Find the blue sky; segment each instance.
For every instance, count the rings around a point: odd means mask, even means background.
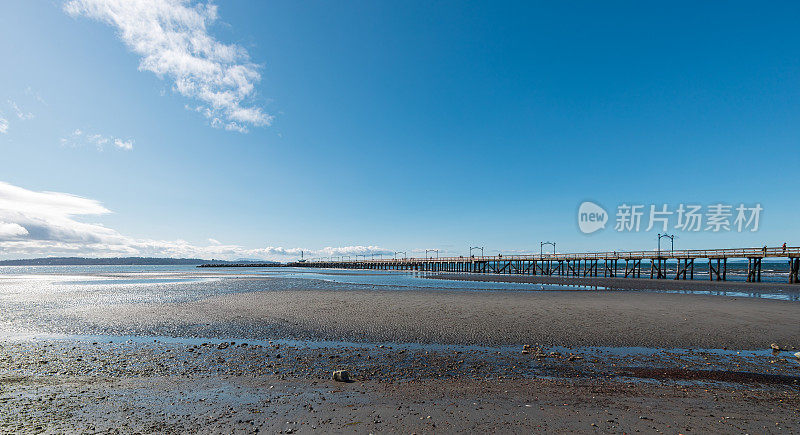
[[[0,258],[52,255],[151,255],[290,259],[302,248],[319,254],[440,249],[443,253],[466,254],[468,246],[485,246],[487,253],[537,252],[541,240],[555,240],[561,252],[654,248],[657,231],[614,232],[614,215],[619,204],[731,204],[762,205],[758,231],[677,232],[676,249],[800,244],[795,168],[800,164],[800,36],[796,30],[800,6],[787,2],[757,9],[753,3],[674,3],[654,6],[635,2],[371,2],[289,1],[227,2],[78,0],[69,2],[10,0],[0,4],[0,183]],[[607,228],[590,235],[579,232],[576,215],[580,202],[589,200],[602,205],[611,215]],[[184,54],[152,43],[163,29],[204,37]],[[231,74],[197,81],[186,91],[185,79],[211,63]],[[37,206],[66,200],[78,210]],[[174,29],[164,17],[187,20]],[[147,65],[154,58],[172,67]]]

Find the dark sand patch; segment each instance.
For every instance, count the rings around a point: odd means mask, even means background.
[[[136,432],[143,433],[294,432],[305,433],[314,431],[360,433],[383,431],[414,432],[478,432],[529,433],[533,431],[582,432],[759,433],[800,431],[800,398],[797,386],[758,383],[731,386],[730,382],[677,382],[668,378],[636,383],[614,374],[615,358],[591,364],[591,355],[580,361],[550,357],[540,359],[517,352],[496,357],[446,352],[400,352],[384,348],[358,353],[352,349],[304,349],[285,346],[188,346],[184,345],[68,342],[0,343],[0,377],[16,372],[15,381],[0,388],[0,432]],[[340,383],[329,380],[331,367],[347,367],[356,373],[356,383]],[[546,370],[562,376],[540,376],[522,373],[519,367],[543,365],[563,368]],[[623,358],[629,364],[650,364],[649,359]],[[702,358],[689,363],[694,370],[703,365]],[[585,364],[610,369],[596,373]]]

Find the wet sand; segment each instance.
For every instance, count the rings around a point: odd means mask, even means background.
[[[121,432],[166,433],[189,432],[293,433],[320,432],[562,432],[774,433],[800,431],[800,360],[793,355],[800,343],[800,303],[767,299],[629,291],[569,290],[473,291],[346,284],[309,280],[236,277],[219,281],[163,284],[143,290],[139,287],[57,287],[62,290],[2,305],[8,323],[38,327],[34,338],[0,337],[0,432]],[[356,382],[342,383],[330,380],[333,369],[348,369]],[[169,294],[170,302],[148,302],[152,293]],[[774,341],[786,350],[768,351]],[[97,335],[60,336],[46,332]]]
[[[712,281],[705,277],[698,275],[696,279],[689,280],[607,277],[534,276],[523,275],[480,274],[465,273],[441,273],[428,275],[427,278],[461,281],[509,283],[555,284],[603,287],[609,289],[632,290],[683,291],[726,292],[740,292],[757,294],[772,293],[784,293],[789,296],[800,297],[800,284],[792,284],[784,282],[756,282],[752,283],[739,281]]]
[[[63,313],[75,317],[75,322],[91,323],[93,329],[123,333],[129,329],[165,336],[171,331],[191,329],[201,336],[210,335],[258,338],[290,337],[319,340],[496,345],[520,345],[524,343],[569,346],[630,346],[664,348],[705,348],[766,349],[773,342],[800,347],[800,303],[765,299],[619,291],[479,291],[363,290],[357,287],[338,286],[336,291],[304,290],[266,291],[222,295],[193,302],[160,304],[131,304],[89,307]],[[200,325],[219,328],[211,330]]]
[[[737,374],[729,369],[751,370],[760,364],[758,356],[733,358],[707,353],[604,357],[587,353],[562,353],[541,349],[532,354],[480,351],[435,351],[392,349],[386,346],[369,348],[309,348],[284,345],[201,344],[45,341],[38,343],[4,343],[0,350],[4,373],[0,377],[0,432],[61,432],[216,433],[401,432],[405,433],[498,432],[525,433],[547,431],[590,433],[647,432],[686,433],[775,433],[800,430],[800,377],[787,375],[798,368],[782,357],[772,357],[771,376],[754,377]],[[331,369],[351,369],[355,382],[341,383],[330,380]],[[631,366],[673,367],[648,374]],[[728,364],[727,370],[708,370],[707,363],[719,369]],[[733,376],[715,379],[722,372]]]

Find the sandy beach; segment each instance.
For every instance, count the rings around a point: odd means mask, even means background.
[[[316,279],[202,275],[187,276],[121,275],[0,281],[3,295],[23,287],[28,290],[2,299],[7,320],[29,332],[8,332],[0,342],[0,431],[9,432],[234,432],[251,433],[362,432],[561,432],[774,433],[800,430],[800,360],[793,355],[800,343],[800,304],[792,300],[569,287],[530,286],[500,289],[466,283],[461,289],[444,288],[445,281],[417,278],[411,286],[377,284],[384,274],[353,275],[361,284]],[[333,382],[333,370],[348,370],[354,382]],[[773,353],[772,342],[782,349]]]
[[[235,293],[187,303],[90,306],[68,312],[80,322],[91,323],[95,329],[142,330],[158,335],[173,329],[195,328],[206,323],[213,327],[228,328],[252,338],[264,338],[273,333],[309,339],[379,342],[400,342],[487,345],[521,345],[527,343],[570,346],[631,346],[648,347],[764,349],[774,342],[800,346],[800,303],[763,299],[621,291],[449,291],[360,289],[338,285],[331,290],[293,290]]]

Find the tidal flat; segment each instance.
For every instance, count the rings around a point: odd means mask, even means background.
[[[565,283],[549,284],[455,282],[401,273],[310,272],[296,269],[239,273],[182,270],[30,271],[0,274],[0,308],[3,314],[0,343],[0,432],[284,432],[525,432],[551,430],[585,432],[736,432],[767,433],[800,430],[800,363],[794,353],[800,351],[800,302],[782,299],[610,289]],[[330,378],[334,370],[348,370],[353,382],[335,382]]]

